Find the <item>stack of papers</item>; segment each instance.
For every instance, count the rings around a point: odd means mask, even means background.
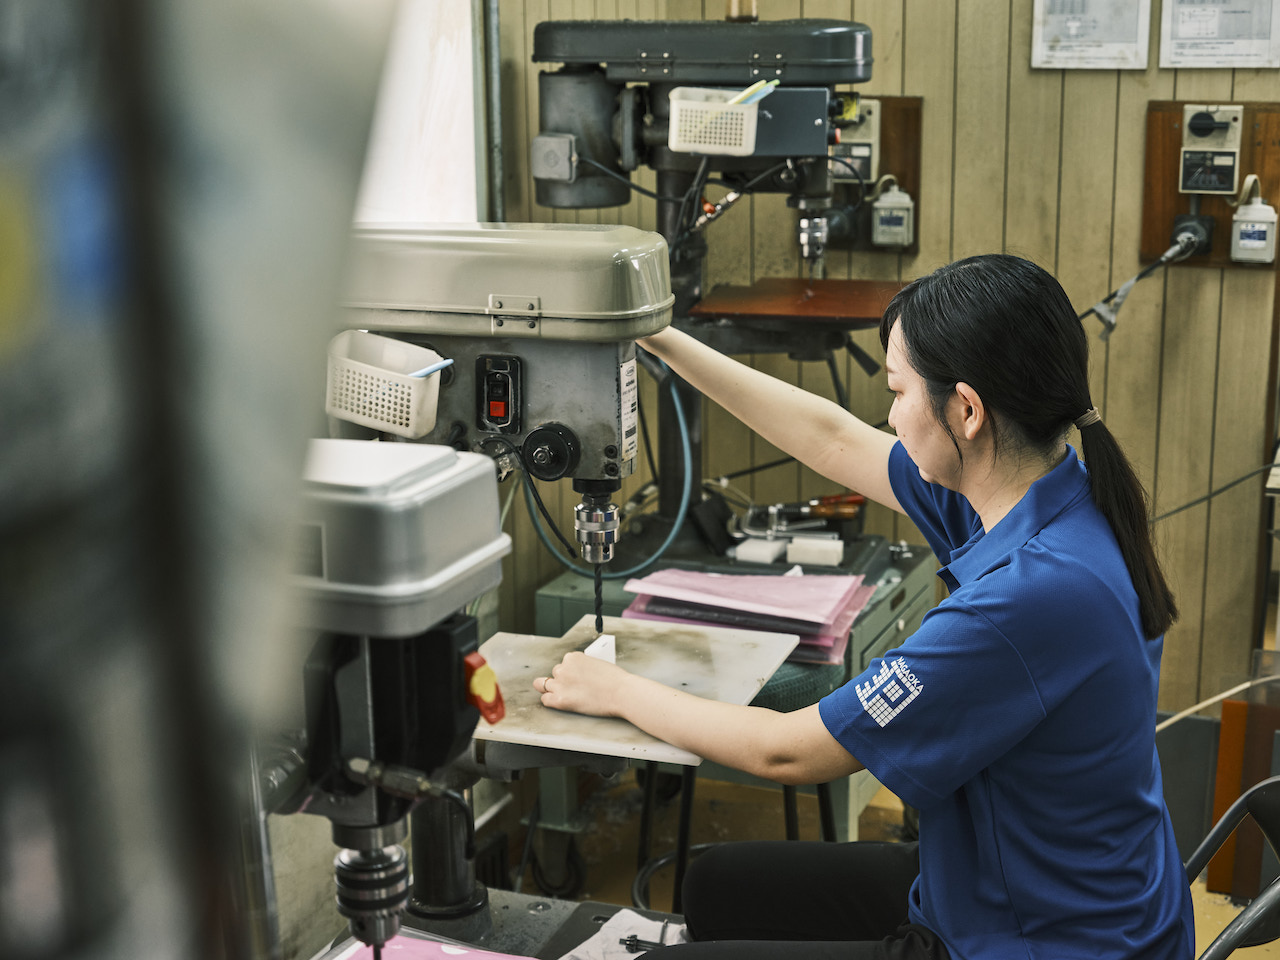
[[[835,575],[773,576],[721,574],[670,569],[627,581],[624,589],[638,596],[621,615],[625,618],[716,625],[798,635],[799,643],[787,660],[798,662],[843,664],[852,623],[874,594],[874,585],[865,585],[863,576]]]

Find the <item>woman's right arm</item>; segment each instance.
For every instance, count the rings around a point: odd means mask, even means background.
[[[888,458],[896,438],[865,423],[836,404],[729,358],[671,326],[640,341],[640,345],[666,362],[680,377],[728,411],[765,439],[825,477],[890,508],[901,511],[888,479]]]

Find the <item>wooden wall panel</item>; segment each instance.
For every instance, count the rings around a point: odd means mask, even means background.
[[[851,17],[872,27],[876,60],[873,79],[861,93],[923,97],[919,251],[913,255],[838,252],[828,262],[829,276],[911,279],[967,254],[1002,250],[1028,257],[1054,270],[1080,311],[1138,272],[1146,103],[1164,99],[1280,101],[1280,72],[1158,69],[1158,10],[1153,16],[1150,66],[1145,71],[1066,71],[1030,69],[1030,0],[761,0],[762,19]],[[1273,273],[1181,267],[1158,273],[1133,289],[1109,343],[1098,339],[1099,321],[1085,320],[1094,360],[1093,397],[1150,490],[1157,513],[1185,504],[1243,473],[1266,455],[1271,392],[1267,379],[1275,346]],[[1154,528],[1170,578],[1178,590],[1184,616],[1167,637],[1161,706],[1175,709],[1216,691],[1222,677],[1247,671],[1258,588],[1256,542],[1263,513],[1259,480],[1160,522]],[[536,69],[527,60],[533,25],[550,16],[695,19],[723,17],[721,0],[502,0],[506,198],[511,219],[625,222],[653,229],[654,203],[639,198],[616,210],[557,213],[536,208],[524,158],[537,123]],[[778,196],[759,196],[741,204],[708,230],[707,285],[800,274],[792,230],[795,215]],[[517,542],[501,604],[504,628],[530,629],[532,590],[559,570],[541,552],[520,504],[508,524]],[[704,413],[707,476],[770,460],[777,452],[709,404]],[[756,499],[795,499],[831,489],[809,471],[789,465],[739,481]],[[872,423],[884,419],[890,403],[881,374],[870,379],[843,357],[839,365],[856,410]],[[826,368],[763,355],[748,361],[822,394],[832,395]],[[898,515],[872,509],[867,528],[891,536],[919,537]],[[875,331],[863,331],[854,339],[876,357],[881,353]],[[573,498],[564,485],[547,493],[564,515]],[[646,376],[641,397],[656,416],[654,389]],[[626,492],[650,478],[643,463]],[[642,169],[632,179],[651,188],[654,175]]]
[[[903,278],[918,277],[952,260],[951,238],[953,223],[952,198],[953,186],[956,7],[956,3],[939,3],[934,0],[905,0],[903,95],[921,96],[924,100],[921,162],[922,190],[916,201],[921,213],[922,228],[918,252],[912,257],[904,258]],[[874,36],[875,24],[869,24]]]
[[[1010,22],[1011,50],[1009,61],[1007,164],[1007,189],[1003,202],[1004,224],[1004,250],[1052,269],[1055,264],[1057,249],[1057,211],[1062,117],[1063,79],[1061,71],[1031,70],[1030,51],[1032,0],[1014,0]]]
[[[1163,324],[1164,292],[1163,278],[1157,276],[1134,287],[1119,316],[1117,329],[1101,357],[1105,367],[1105,382],[1100,396],[1095,390],[1093,398],[1106,419],[1109,428],[1120,441],[1144,486],[1151,491],[1155,475],[1157,431],[1150,428],[1158,419],[1159,390],[1160,352]],[[1138,252],[1141,227],[1145,118],[1148,101],[1172,96],[1174,73],[1157,69],[1158,57],[1152,56],[1146,71],[1125,71],[1120,75],[1116,130],[1114,223],[1111,248],[1112,266],[1108,289],[1114,289],[1141,270]],[[1087,331],[1095,344],[1103,325],[1094,316],[1085,321]],[[1158,21],[1153,18],[1150,50],[1158,50]],[[1077,310],[1087,309],[1092,303],[1076,302]]]
[[[1009,8],[1005,5],[961,4],[957,4],[954,107],[955,115],[951,258],[958,259],[1003,248],[1009,67]]]

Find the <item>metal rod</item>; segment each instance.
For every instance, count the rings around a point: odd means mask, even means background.
[[[494,222],[505,222],[504,170],[502,146],[501,97],[501,52],[499,22],[499,0],[485,0],[485,42],[487,117],[489,162],[488,166],[489,188],[489,211]]]
[[[652,823],[656,801],[656,792],[658,773],[658,766],[656,762],[648,761],[645,767],[646,774],[639,832],[637,859],[637,869],[643,868],[648,861],[650,856]]]
[[[797,803],[797,792],[795,787],[790,785],[783,785],[785,827],[787,840],[794,841],[799,840],[799,833]]]
[[[835,842],[837,837],[830,783],[821,783],[816,786],[819,808],[822,839],[828,842]]]
[[[690,830],[697,768],[693,766],[684,766],[682,770],[681,799],[677,839],[677,854],[672,903],[672,913],[682,913],[682,887],[689,859]]]

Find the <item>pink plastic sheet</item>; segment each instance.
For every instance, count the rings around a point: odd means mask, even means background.
[[[646,592],[638,596],[623,612],[622,617],[677,623],[706,623],[701,619],[652,614],[646,609],[652,596],[659,595],[705,606],[716,606],[811,622],[815,610],[832,610],[831,596],[836,596],[838,604],[828,619],[816,624],[811,632],[798,632],[799,643],[787,660],[795,662],[838,664],[843,663],[852,624],[874,593],[876,587],[864,584],[862,576],[827,576],[785,577],[720,575],[681,571],[661,571],[680,574],[680,582],[673,586],[667,577],[655,582],[656,574],[628,582],[625,588],[630,591],[640,588],[662,590],[661,594]],[[697,591],[698,578],[714,578],[707,584],[708,592]],[[789,606],[801,600],[812,603],[807,610]],[[807,580],[815,582],[796,590],[792,585]],[[744,592],[751,592],[746,602],[742,599]],[[816,606],[811,601],[820,596]]]
[[[672,569],[666,569],[626,582],[625,588],[628,592],[680,599],[695,603],[724,606],[736,609],[803,620],[818,626],[833,622],[863,583],[863,576],[835,575],[777,576],[720,574]]]
[[[523,954],[518,958],[514,955],[493,952],[471,947],[456,946],[402,936],[398,936],[384,944],[381,951],[382,960],[513,960],[523,960]],[[344,953],[340,960],[372,960],[373,954],[372,948],[362,944],[349,953]]]

